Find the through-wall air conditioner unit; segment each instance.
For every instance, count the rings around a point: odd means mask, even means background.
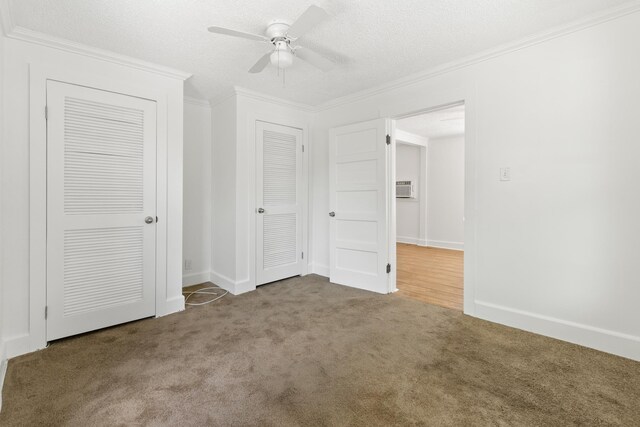
[[[411,181],[396,181],[396,198],[415,198],[414,190],[414,186]]]

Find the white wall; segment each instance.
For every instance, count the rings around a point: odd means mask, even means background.
[[[211,147],[212,141],[211,110],[208,101],[200,101],[186,98],[184,106],[184,165],[183,252],[183,287],[204,282],[210,281],[211,259],[211,216],[212,156]],[[191,264],[191,268],[187,270],[185,263],[188,259]]]
[[[159,111],[159,117],[164,115],[166,126],[159,130],[159,135],[164,134],[167,145],[159,155],[164,155],[167,167],[158,169],[158,173],[164,173],[167,187],[166,193],[159,196],[159,201],[167,197],[167,211],[161,214],[159,225],[165,220],[166,258],[166,284],[161,291],[166,293],[166,308],[174,311],[184,306],[181,290],[182,274],[182,158],[183,82],[177,79],[108,61],[98,59],[12,38],[6,38],[4,55],[5,89],[2,95],[5,104],[11,107],[5,109],[4,138],[0,163],[2,187],[1,202],[3,262],[2,281],[4,288],[2,311],[2,321],[7,353],[10,357],[36,349],[38,344],[34,344],[32,334],[34,326],[30,320],[30,182],[29,67],[56,67],[84,75],[126,82],[133,87],[146,88],[162,93],[166,101],[166,111]]]
[[[415,199],[396,198],[396,233],[398,242],[416,244],[420,243],[420,198],[421,190],[420,186],[421,170],[421,163],[420,146],[397,143],[396,148],[396,181],[412,181],[415,189]]]
[[[313,252],[314,271],[324,272],[329,261],[328,182],[328,132],[331,127],[387,116],[396,116],[465,99],[466,129],[466,186],[465,273],[465,311],[472,315],[612,352],[640,360],[640,293],[638,264],[640,225],[636,217],[640,209],[640,168],[636,167],[640,156],[640,86],[637,79],[640,74],[640,13],[636,12],[529,46],[427,76],[339,102],[318,113],[314,127],[313,192],[314,207]],[[512,180],[504,183],[498,179],[500,166],[511,166]]]
[[[255,121],[260,120],[303,129],[304,144],[310,149],[308,130],[313,116],[301,106],[258,94],[236,87],[234,93],[223,101],[215,104],[212,109],[213,125],[213,211],[211,280],[233,293],[238,294],[255,289],[255,181]],[[306,160],[309,151],[303,156]],[[308,168],[307,160],[303,167]]]
[[[237,242],[236,253],[237,257],[236,276],[239,292],[255,289],[255,228],[256,208],[255,184],[256,180],[255,171],[255,151],[256,137],[255,122],[258,120],[303,129],[303,144],[308,148],[303,155],[303,176],[308,168],[308,156],[311,146],[309,139],[309,131],[312,115],[301,106],[274,98],[266,97],[244,89],[237,88],[238,116],[238,143],[236,180],[237,178]],[[303,206],[303,229],[306,228],[308,209]],[[307,239],[303,234],[303,247]],[[305,188],[304,195],[305,200],[308,192]],[[306,179],[302,185],[307,186]],[[303,200],[303,205],[307,203]]]
[[[213,134],[212,145],[212,228],[211,280],[219,286],[235,287],[236,273],[236,186],[237,107],[236,98],[233,96],[218,104],[213,106],[212,111]]]
[[[633,237],[640,234],[640,227],[635,217],[640,207],[636,183],[640,181],[640,170],[636,165],[640,152],[639,138],[640,56],[640,14],[635,13],[502,55],[497,55],[382,90],[372,91],[370,95],[335,101],[314,116],[309,110],[236,94],[212,109],[213,134],[212,159],[211,265],[212,277],[225,277],[238,290],[251,288],[252,171],[250,121],[258,117],[314,124],[308,147],[312,155],[311,174],[312,270],[327,275],[329,250],[328,193],[328,130],[332,127],[371,119],[399,115],[462,100],[466,101],[465,184],[468,194],[465,205],[465,276],[471,292],[465,292],[465,312],[476,316],[640,359],[640,289],[636,264],[640,250]],[[14,40],[5,40],[5,84],[3,99],[6,105],[1,156],[0,234],[2,238],[0,321],[4,336],[14,343],[29,334],[29,189],[28,63],[62,64],[91,73],[115,75],[139,84],[164,84],[165,79],[116,65]],[[180,259],[168,264],[174,292],[179,292]],[[510,165],[513,174],[511,182],[498,181],[498,169]],[[176,167],[168,181],[182,189],[182,167]],[[181,219],[181,205],[168,220]]]
[[[444,138],[429,139],[427,155],[427,246],[464,250],[464,136]]]
[[[0,408],[1,408],[2,397],[1,397],[4,374],[4,367],[6,356],[5,352],[4,331],[4,321],[3,317],[4,310],[3,305],[4,283],[3,277],[4,251],[4,246],[1,242],[4,242],[3,233],[4,226],[3,211],[3,200],[0,196]],[[4,143],[5,124],[4,117],[4,91],[4,74],[5,40],[2,29],[0,29],[0,159],[4,158],[4,153],[3,149]],[[4,169],[2,160],[0,162],[0,195],[3,195],[3,190],[4,182],[2,178]],[[1,23],[2,19],[0,19],[0,27]]]

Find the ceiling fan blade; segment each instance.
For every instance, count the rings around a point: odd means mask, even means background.
[[[260,41],[264,41],[268,42],[270,40],[266,37],[261,35],[252,34],[226,28],[214,26],[208,28],[209,32],[237,37],[253,40]]]
[[[268,52],[270,53],[267,53],[263,56],[249,69],[249,73],[259,73],[265,69],[266,67],[270,62],[270,56],[272,52]]]
[[[328,71],[335,66],[335,62],[307,48],[299,47],[295,51],[295,55],[301,59],[318,68],[324,71]]]
[[[327,12],[323,9],[315,5],[311,5],[290,27],[287,33],[288,36],[295,39],[300,37],[329,16]]]

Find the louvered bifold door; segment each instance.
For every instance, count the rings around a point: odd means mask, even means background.
[[[256,281],[258,285],[301,274],[302,264],[302,226],[301,222],[302,178],[302,130],[263,122],[256,122],[256,169],[257,173],[256,192],[257,199],[256,218]]]
[[[47,90],[47,339],[52,340],[154,315],[155,311],[156,167],[156,105],[154,101],[48,80]]]

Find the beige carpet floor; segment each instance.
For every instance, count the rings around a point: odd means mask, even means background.
[[[468,317],[456,311],[392,295],[383,296],[335,285],[318,276],[307,276],[260,287],[256,292],[223,298],[219,302],[158,319],[148,319],[55,342],[47,349],[10,360],[4,387],[0,426],[71,425],[180,425],[261,426],[492,425],[497,426],[640,425],[640,363]]]

